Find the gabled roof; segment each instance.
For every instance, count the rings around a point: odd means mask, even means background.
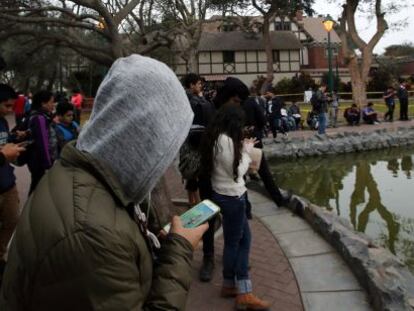
[[[302,23],[304,29],[313,39],[316,43],[323,43],[327,42],[327,33],[323,25],[324,18],[322,17],[304,17]],[[335,31],[336,30],[332,30],[331,33],[331,42],[340,44],[342,42],[341,41],[338,35]]]
[[[246,51],[264,50],[264,42],[261,34],[250,34],[239,31],[232,31],[230,32],[204,32],[202,34],[198,49],[200,51],[241,51],[248,50]],[[300,49],[302,46],[300,42],[293,32],[287,31],[279,31],[275,32],[271,32],[272,49],[277,50],[289,50]]]

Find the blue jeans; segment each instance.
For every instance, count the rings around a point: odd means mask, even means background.
[[[237,287],[240,294],[248,293],[252,291],[252,286],[248,271],[249,263],[249,256],[251,241],[251,235],[246,213],[246,194],[239,197],[224,196],[213,191],[212,201],[220,207],[223,218],[223,231],[224,239],[223,262],[223,286],[228,287]]]
[[[327,125],[327,121],[326,114],[324,111],[323,113],[319,113],[318,118],[319,125],[318,129],[318,133],[321,134],[325,134],[326,127]]]

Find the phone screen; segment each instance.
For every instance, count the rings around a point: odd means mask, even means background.
[[[184,228],[195,228],[199,226],[204,223],[218,213],[220,209],[211,202],[208,203],[216,208],[214,209],[206,204],[204,200],[180,216],[181,221]],[[169,224],[163,228],[168,233],[170,229],[170,224]]]
[[[202,202],[197,205],[182,215],[181,216],[182,223],[185,228],[193,228],[197,227],[203,223],[216,213],[215,212],[215,211],[208,206],[203,202]]]

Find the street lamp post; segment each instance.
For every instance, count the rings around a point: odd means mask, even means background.
[[[329,69],[328,78],[328,85],[330,94],[332,95],[333,91],[333,86],[334,82],[333,78],[332,61],[331,37],[331,32],[333,28],[335,23],[330,15],[329,14],[323,22],[324,27],[328,34],[328,65]]]
[[[340,80],[339,71],[338,54],[336,56],[336,67],[335,80],[336,88],[334,88],[338,91]],[[338,52],[339,54],[339,51]]]

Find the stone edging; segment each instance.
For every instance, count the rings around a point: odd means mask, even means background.
[[[285,158],[314,156],[347,153],[403,146],[414,145],[414,126],[409,127],[401,127],[396,130],[379,129],[371,132],[349,132],[339,133],[332,135],[315,135],[307,139],[303,138],[287,138],[283,137],[280,143],[265,143],[265,153],[270,158]]]
[[[310,203],[306,200],[298,196],[293,195],[290,202],[289,208],[301,216],[337,250],[347,263],[357,278],[360,283],[367,291],[375,310],[388,311],[414,311],[414,276],[402,262],[387,249],[375,245],[372,239],[365,234],[355,231],[349,221],[331,212]]]

